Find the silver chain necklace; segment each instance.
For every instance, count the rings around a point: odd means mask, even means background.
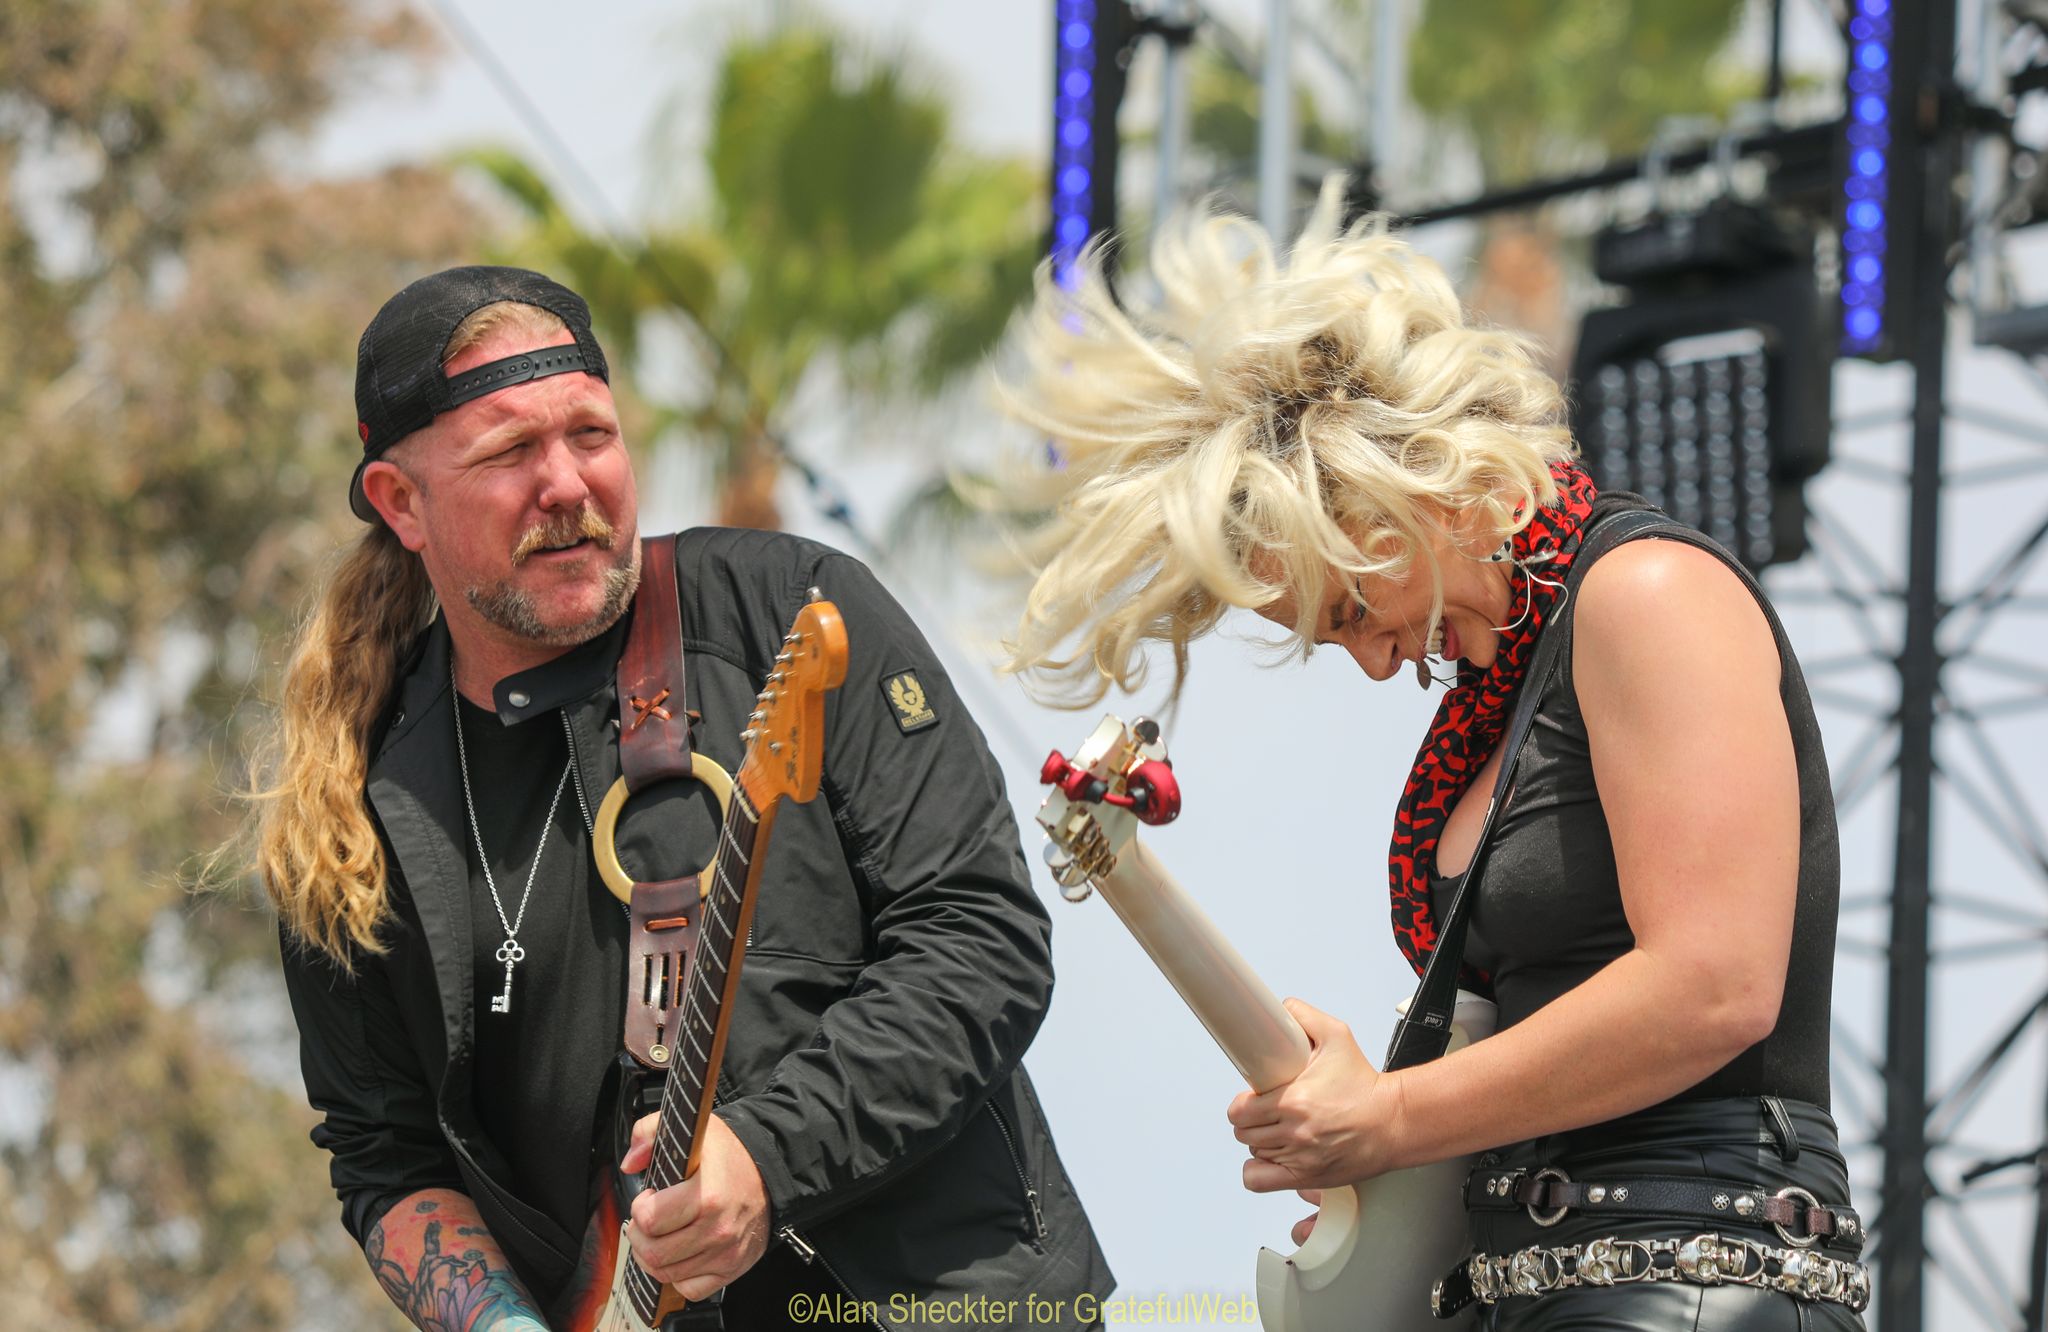
[[[517,936],[536,878],[548,831],[551,827],[574,764],[573,752],[563,771],[544,821],[527,880],[515,914],[508,919],[491,871],[476,816],[466,758],[466,746],[461,718],[461,700],[458,692],[454,709],[458,757],[469,827],[477,849],[478,861],[506,937],[494,956],[505,965],[504,989],[490,1000],[490,1012],[509,1013],[514,966],[526,956]]]

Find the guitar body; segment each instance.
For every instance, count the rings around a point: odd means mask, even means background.
[[[1167,762],[1156,726],[1142,721],[1133,728],[1107,716],[1068,764],[1056,754],[1046,767],[1047,781],[1057,786],[1037,815],[1049,838],[1047,858],[1066,895],[1077,900],[1097,888],[1254,1090],[1263,1092],[1292,1081],[1307,1064],[1311,1047],[1304,1032],[1225,935],[1135,835],[1138,816],[1117,799],[1128,795],[1140,767]],[[1324,1194],[1317,1222],[1306,1244],[1291,1255],[1261,1249],[1256,1268],[1260,1320],[1267,1332],[1420,1332],[1440,1326],[1430,1312],[1432,1284],[1467,1253],[1463,1184],[1472,1162],[1460,1159],[1394,1173]],[[1460,991],[1453,1023],[1452,1050],[1493,1033],[1496,1017],[1492,1002]],[[1092,800],[1082,776],[1100,784]]]
[[[625,1282],[631,1248],[625,1238],[622,1211],[614,1190],[607,1189],[588,1227],[582,1260],[570,1291],[551,1319],[551,1325],[563,1332],[658,1332],[658,1326],[642,1321],[628,1297]]]

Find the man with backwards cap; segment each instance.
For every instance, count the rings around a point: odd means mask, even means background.
[[[620,774],[616,674],[641,569],[634,478],[585,302],[544,276],[515,269],[468,266],[415,281],[383,306],[358,345],[357,408],[364,448],[350,502],[369,527],[336,570],[293,650],[259,834],[258,865],[282,919],[284,969],[301,1036],[302,1066],[346,1224],[392,1299],[421,1328],[536,1328],[590,1283],[586,1225],[612,1169],[646,1167],[652,1118],[642,1119],[622,1163],[615,1137],[627,922],[592,864],[589,805]],[[716,1106],[691,1180],[633,1200],[629,1236],[640,1264],[694,1302],[722,1289],[727,1327],[908,1324],[935,1307],[988,1325],[1081,1326],[1113,1282],[1019,1063],[1050,998],[1049,924],[1031,889],[996,764],[928,645],[863,565],[821,545],[781,534],[702,528],[677,537],[675,555],[694,745],[729,769],[782,635],[814,585],[840,608],[848,628],[849,674],[828,702],[820,798],[784,808],[775,823]],[[717,805],[685,782],[637,798],[618,834],[622,860],[650,879],[700,867],[717,844]]]

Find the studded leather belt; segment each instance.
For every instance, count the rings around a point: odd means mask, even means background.
[[[1809,1301],[1839,1303],[1860,1314],[1870,1302],[1870,1277],[1865,1265],[1803,1248],[1785,1249],[1742,1238],[1712,1233],[1658,1240],[1602,1237],[1580,1244],[1551,1248],[1537,1246],[1498,1256],[1475,1254],[1434,1285],[1431,1310],[1437,1318],[1449,1319],[1476,1300],[1489,1305],[1505,1298],[1542,1295],[1576,1287],[1608,1287],[1651,1282],[1686,1282],[1707,1286],[1736,1284],[1785,1293]]]
[[[1802,1249],[1819,1243],[1860,1248],[1864,1227],[1853,1208],[1823,1205],[1810,1191],[1794,1186],[1772,1190],[1751,1184],[1694,1177],[1642,1176],[1596,1182],[1573,1180],[1557,1166],[1534,1170],[1482,1167],[1467,1177],[1466,1209],[1476,1211],[1525,1211],[1538,1226],[1557,1225],[1569,1213],[1743,1221],[1773,1227],[1783,1242]]]

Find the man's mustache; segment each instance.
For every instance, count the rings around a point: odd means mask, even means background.
[[[512,564],[517,567],[537,551],[569,545],[585,538],[608,550],[614,546],[616,537],[615,529],[593,505],[585,504],[573,513],[563,515],[527,530],[517,543],[512,555]]]

